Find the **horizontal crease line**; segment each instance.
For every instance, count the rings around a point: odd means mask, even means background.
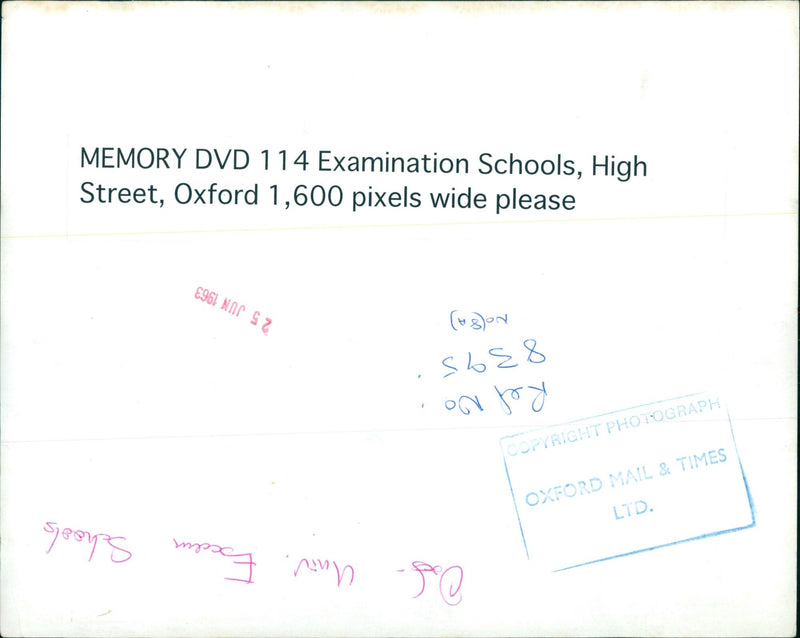
[[[521,425],[483,426],[462,426],[431,428],[401,428],[346,430],[298,431],[255,432],[247,433],[167,435],[161,436],[55,439],[29,440],[16,440],[2,441],[0,445],[54,443],[110,442],[137,441],[151,441],[181,439],[195,439],[206,438],[210,439],[277,436],[291,436],[358,434],[407,433],[483,430],[517,430],[517,434],[525,433],[542,428],[572,425],[572,421],[564,423],[534,427]],[[736,423],[758,421],[795,421],[795,416],[778,417],[736,418],[732,420]],[[697,420],[691,421],[695,423],[727,422],[727,418]]]
[[[14,235],[0,236],[0,240],[27,239],[76,238],[97,237],[153,235],[181,235],[223,233],[242,233],[325,230],[349,230],[395,228],[412,228],[523,224],[554,223],[575,223],[621,221],[644,221],[719,218],[742,218],[784,216],[796,216],[798,212],[782,212],[778,213],[707,214],[615,217],[515,220],[475,221],[384,224],[356,224],[348,225],[248,228],[145,231],[111,232],[105,233],[75,233],[28,235]]]

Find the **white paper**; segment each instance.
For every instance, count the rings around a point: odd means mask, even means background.
[[[369,636],[794,635],[796,612],[796,371],[798,47],[797,3],[179,3],[5,2],[2,8],[2,276],[0,630],[4,636]]]

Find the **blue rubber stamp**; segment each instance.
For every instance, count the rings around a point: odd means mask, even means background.
[[[726,408],[716,395],[701,393],[651,403],[555,426],[546,427],[502,438],[500,443],[526,557],[549,571],[559,571],[749,528],[755,525],[754,507],[733,435],[733,428]]]

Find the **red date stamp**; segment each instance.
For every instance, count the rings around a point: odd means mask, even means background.
[[[193,298],[213,307],[218,307],[223,311],[237,318],[241,316],[248,317],[249,315],[245,305],[231,298],[225,297],[221,303],[219,293],[198,285]],[[269,327],[272,323],[272,319],[263,315],[260,311],[256,310],[252,314],[249,324],[257,327],[260,325],[262,334],[269,335]]]

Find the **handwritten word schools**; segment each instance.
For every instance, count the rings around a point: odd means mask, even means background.
[[[222,579],[250,585],[255,583],[255,568],[257,564],[252,551],[237,551],[231,546],[219,543],[180,541],[173,537],[172,542],[176,555],[195,555],[208,566],[209,574],[218,572],[212,566],[212,562],[221,569],[225,569]],[[126,548],[129,544],[126,536],[114,536],[104,533],[93,534],[88,531],[59,526],[57,522],[46,522],[42,531],[53,535],[45,554],[51,554],[59,538],[72,542],[68,551],[65,546],[61,553],[69,552],[74,555],[76,547],[82,547],[90,562],[94,559],[99,539],[103,541],[111,551],[103,557],[117,564],[126,563],[135,557],[133,551]],[[412,561],[410,571],[404,568],[395,570],[396,573],[418,574],[421,580],[416,587],[409,587],[409,598],[416,599],[425,593],[429,577],[438,578],[438,592],[443,602],[449,606],[459,605],[462,600],[461,590],[464,578],[464,569],[459,565],[453,565],[446,568],[422,561]],[[299,582],[324,579],[327,573],[336,577],[326,577],[331,588],[340,589],[350,588],[357,582],[356,569],[353,565],[335,560],[303,556],[290,563],[286,570],[286,575]],[[292,560],[287,553],[286,558]]]

